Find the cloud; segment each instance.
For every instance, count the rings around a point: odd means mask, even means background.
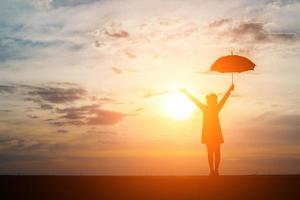
[[[107,97],[103,97],[96,99],[101,103],[117,103],[119,102],[115,99]]]
[[[130,35],[128,31],[127,31],[123,28],[123,24],[119,21],[109,21],[104,24],[103,25],[102,27],[91,32],[89,34],[95,38],[99,38],[94,41],[94,45],[97,47],[100,47],[104,45],[103,41],[122,38],[128,38]]]
[[[115,67],[112,67],[111,69],[113,73],[118,74],[116,75],[127,73],[131,73],[138,72],[136,70],[132,69],[123,69]]]
[[[116,74],[122,74],[124,71],[119,68],[113,67],[110,69]]]
[[[141,107],[138,108],[133,111],[136,112],[141,112],[145,110],[145,108]]]
[[[58,133],[68,133],[70,131],[63,129],[59,129],[55,131]]]
[[[166,93],[170,93],[166,90],[161,90],[163,91],[150,91],[146,93],[141,97],[145,98],[149,98],[158,96],[168,94]]]
[[[49,159],[43,155],[39,155],[17,154],[12,153],[8,154],[2,153],[0,155],[0,163],[16,162],[16,161],[20,162],[25,161],[41,161]]]
[[[0,94],[4,94],[6,93],[13,94],[13,93],[21,96],[25,96],[24,99],[30,101],[36,102],[37,103],[41,103],[41,107],[44,109],[51,109],[51,105],[48,103],[55,104],[61,104],[71,102],[78,100],[83,99],[87,96],[87,91],[83,88],[74,83],[64,82],[58,83],[60,82],[51,82],[44,84],[37,85],[19,84],[15,83],[7,85],[0,85]]]
[[[79,139],[82,140],[99,140],[100,137],[101,139],[101,140],[105,138],[111,138],[112,135],[116,135],[116,132],[108,130],[99,130],[95,128],[97,127],[93,127],[91,128],[79,136]]]
[[[78,6],[88,4],[95,2],[99,2],[99,0],[39,0],[42,1],[51,1],[52,5],[55,7],[65,7]]]
[[[110,37],[117,38],[125,38],[129,37],[129,33],[123,29],[122,24],[123,23],[113,21],[106,25],[103,32],[104,32],[104,34]]]
[[[123,119],[125,115],[119,112],[115,112],[107,110],[99,109],[98,109],[94,111],[94,114],[95,116],[87,118],[87,124],[92,125],[113,125],[119,122]]]
[[[195,71],[193,72],[197,74],[212,75],[218,75],[223,74],[218,72],[207,70],[203,71]],[[208,68],[210,67],[205,67]]]
[[[81,121],[77,120],[73,120],[61,121],[54,121],[56,120],[55,119],[51,119],[50,125],[51,124],[59,127],[63,126],[68,125],[78,126],[85,125],[85,123]],[[53,121],[51,120],[55,120]]]

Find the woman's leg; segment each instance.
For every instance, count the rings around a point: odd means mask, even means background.
[[[220,146],[222,145],[218,144],[215,146],[214,152],[215,154],[215,170],[214,168],[215,172],[218,172],[219,167],[221,159],[221,157]]]
[[[214,161],[213,156],[213,152],[214,152],[212,147],[211,145],[207,145],[207,153],[209,166],[210,170],[210,174],[213,174],[214,172],[214,166],[213,159]]]

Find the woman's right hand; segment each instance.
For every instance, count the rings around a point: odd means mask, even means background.
[[[235,87],[234,84],[232,84],[229,90],[232,91],[233,91]]]

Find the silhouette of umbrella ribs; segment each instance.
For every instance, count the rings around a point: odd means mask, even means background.
[[[232,73],[232,84],[233,82],[233,73],[237,72],[238,73],[244,72],[245,71],[254,70],[255,65],[256,66],[252,61],[245,57],[237,55],[227,55],[229,56],[225,56],[221,57],[215,61],[211,67],[210,71],[215,71],[223,73]]]

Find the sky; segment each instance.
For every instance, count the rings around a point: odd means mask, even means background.
[[[85,0],[1,0],[0,5],[0,174],[86,174],[109,175],[204,175],[208,173],[205,146],[201,144],[202,112],[188,101],[182,104],[175,98],[179,88],[184,87],[204,103],[206,94],[215,92],[220,99],[231,85],[231,74],[222,74],[209,72],[210,65],[218,58],[232,53],[248,57],[257,65],[254,71],[234,75],[235,90],[220,114],[221,123],[225,142],[222,146],[221,174],[300,174],[300,65],[300,1],[292,0],[283,1],[261,0],[213,0],[209,1],[193,0]],[[191,108],[191,113],[180,119],[168,114],[169,105],[175,110],[185,105]]]

